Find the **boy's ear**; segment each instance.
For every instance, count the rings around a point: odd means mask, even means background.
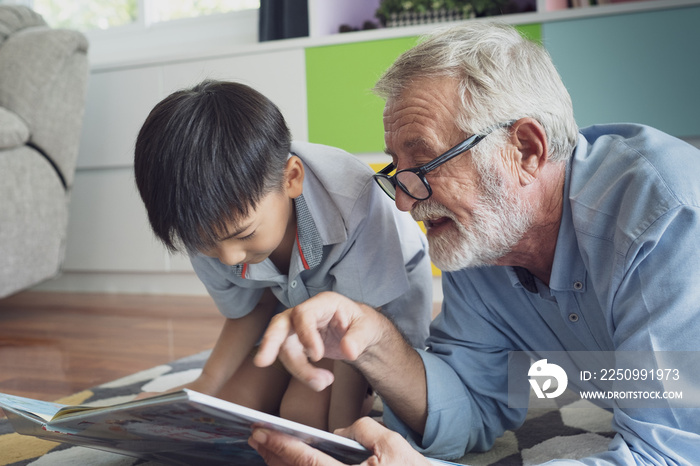
[[[288,159],[285,170],[285,189],[289,198],[295,198],[302,194],[303,189],[304,171],[303,163],[299,157],[293,155]]]

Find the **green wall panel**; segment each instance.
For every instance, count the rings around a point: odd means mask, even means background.
[[[305,52],[307,80],[307,90],[309,141],[335,146],[354,153],[383,152],[384,146],[382,116],[384,101],[371,92],[376,81],[401,53],[416,44],[418,36],[306,48]],[[534,40],[541,40],[540,24],[518,26],[522,34]]]
[[[700,135],[700,93],[697,88],[700,81],[700,62],[698,52],[700,45],[700,6],[547,23],[543,24],[544,43],[572,97],[577,122],[581,126],[611,122],[636,122],[648,124],[680,137]]]
[[[404,51],[416,44],[416,37],[410,37],[310,48],[306,50],[307,89],[309,128],[309,141],[336,146],[353,153],[380,152],[384,149],[382,120],[383,100],[372,93],[371,89],[382,73]]]

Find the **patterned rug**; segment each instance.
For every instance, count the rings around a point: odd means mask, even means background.
[[[584,400],[580,400],[565,393],[545,408],[531,409],[524,425],[498,439],[493,449],[484,453],[471,453],[460,459],[459,463],[477,466],[514,466],[539,464],[555,458],[578,459],[606,449],[614,434],[611,430],[612,414]],[[161,464],[97,450],[50,442],[32,437],[16,434],[7,420],[0,417],[0,466],[59,466],[63,465],[120,466],[156,466]],[[78,405],[103,406],[129,401],[142,391],[162,391],[189,382],[198,376],[209,352],[201,353],[141,372],[56,401],[63,404]],[[381,403],[377,400],[373,416],[381,416]]]

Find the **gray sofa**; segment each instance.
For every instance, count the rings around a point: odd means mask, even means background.
[[[31,286],[57,274],[63,261],[67,224],[69,195],[75,172],[88,76],[87,43],[85,36],[76,31],[49,28],[40,15],[25,7],[14,5],[0,5],[0,298]]]

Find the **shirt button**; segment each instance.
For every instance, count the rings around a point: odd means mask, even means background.
[[[292,288],[296,288],[297,284],[297,282],[298,281],[294,280],[290,283],[290,287]]]
[[[581,290],[583,287],[583,283],[580,281],[575,281],[573,285],[575,290]]]
[[[576,322],[579,320],[579,316],[575,313],[570,313],[568,317],[571,322]]]

